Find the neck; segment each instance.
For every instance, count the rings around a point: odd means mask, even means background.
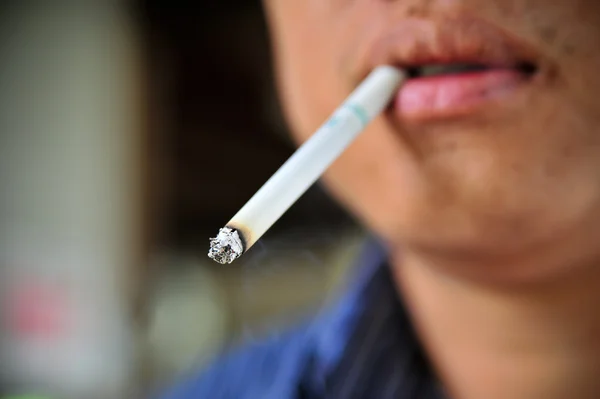
[[[600,268],[579,268],[576,275],[565,276],[539,284],[512,286],[494,286],[452,276],[417,256],[405,253],[393,259],[395,277],[419,334],[433,364],[452,397],[460,399],[513,399],[600,398]]]

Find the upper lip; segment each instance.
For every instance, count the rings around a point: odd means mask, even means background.
[[[423,19],[405,19],[383,32],[375,41],[371,49],[371,69],[377,65],[386,64],[410,69],[433,64],[475,64],[493,67],[517,67],[525,65],[530,66],[537,70],[539,66],[539,56],[532,47],[493,25],[477,19],[462,17],[432,21]]]

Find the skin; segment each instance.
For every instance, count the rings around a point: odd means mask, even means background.
[[[264,0],[271,29],[281,97],[286,114],[298,143],[304,142],[357,85],[381,55],[374,49],[387,32],[406,19],[439,21],[459,15],[486,21],[532,51],[541,71],[534,81],[507,100],[468,116],[436,122],[400,119],[389,114],[377,119],[323,176],[332,194],[388,244],[399,291],[406,302],[435,369],[453,398],[600,398],[600,230],[600,73],[600,2],[589,0],[308,0]]]

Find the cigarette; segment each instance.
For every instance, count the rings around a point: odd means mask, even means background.
[[[325,171],[343,152],[374,118],[384,110],[406,77],[405,71],[389,66],[380,66],[373,70],[369,76],[363,81],[333,114],[277,171],[235,215],[219,232],[216,237],[210,239],[209,257],[220,264],[230,264],[248,250],[296,201]]]

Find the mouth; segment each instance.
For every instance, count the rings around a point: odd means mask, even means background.
[[[473,74],[490,72],[495,70],[504,69],[502,70],[510,69],[515,71],[528,78],[533,77],[537,71],[537,67],[534,63],[528,62],[523,62],[508,66],[494,65],[487,65],[483,63],[460,63],[438,64],[431,64],[427,65],[402,67],[407,71],[409,79],[414,79],[427,78],[441,76],[454,76],[468,74]]]
[[[510,106],[515,103],[509,99],[539,81],[538,77],[545,74],[547,67],[536,52],[529,46],[489,23],[477,19],[458,18],[434,21],[406,19],[394,24],[372,47],[372,63],[394,65],[406,71],[408,78],[398,92],[393,106],[396,117],[404,122],[421,122],[425,120],[471,115],[501,104]]]
[[[406,69],[409,77],[398,93],[394,106],[397,115],[405,121],[419,121],[449,117],[463,116],[472,114],[488,105],[501,102],[517,92],[533,80],[538,72],[538,68],[535,64],[527,62],[510,65],[499,65],[476,63],[456,63],[413,66]]]

